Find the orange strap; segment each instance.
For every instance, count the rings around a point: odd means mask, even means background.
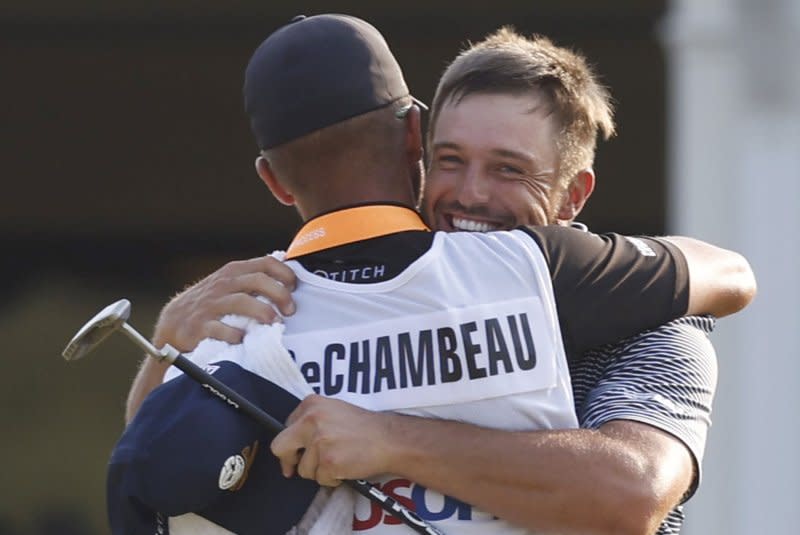
[[[369,205],[340,210],[311,219],[301,229],[293,240],[287,251],[286,258],[289,259],[326,249],[363,240],[393,233],[412,230],[431,231],[423,222],[418,214],[410,208],[390,205]]]

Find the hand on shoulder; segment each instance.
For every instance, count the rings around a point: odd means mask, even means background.
[[[289,315],[294,314],[294,304],[291,298],[291,292],[295,287],[296,279],[293,271],[280,261],[270,256],[265,256],[247,260],[230,262],[208,276],[174,296],[161,310],[152,341],[158,346],[168,343],[180,351],[185,352],[192,351],[203,338],[213,338],[232,343],[240,342],[244,333],[219,321],[224,316],[230,314],[241,315],[268,324],[280,319],[280,314]],[[259,300],[257,296],[266,297],[274,306]]]

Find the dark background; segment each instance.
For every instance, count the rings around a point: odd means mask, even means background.
[[[0,201],[0,287],[0,338],[4,343],[4,387],[0,392],[0,454],[5,462],[0,493],[0,534],[105,534],[103,475],[107,456],[121,430],[124,399],[137,362],[137,352],[126,341],[114,339],[89,360],[67,366],[58,354],[77,328],[108,303],[127,296],[134,304],[131,323],[149,336],[161,304],[174,292],[231,259],[255,256],[286,245],[299,222],[293,211],[277,204],[255,174],[252,164],[257,153],[241,105],[242,72],[252,50],[273,30],[298,13],[344,12],[365,18],[381,30],[403,66],[412,93],[429,103],[440,72],[468,40],[476,40],[506,23],[526,33],[541,33],[586,53],[617,100],[618,137],[600,146],[596,163],[598,186],[581,219],[595,230],[662,234],[665,224],[664,57],[656,35],[664,1],[577,1],[407,2],[402,4],[370,2],[140,1],[4,1],[0,9],[0,158],[3,174]]]

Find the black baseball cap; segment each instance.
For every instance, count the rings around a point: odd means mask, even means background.
[[[338,14],[324,14],[308,17],[300,15],[272,34],[256,49],[246,69],[244,87],[245,108],[260,150],[269,149],[342,121],[386,106],[410,94],[401,70],[381,33],[370,24],[356,17]],[[424,110],[428,107],[414,99]]]

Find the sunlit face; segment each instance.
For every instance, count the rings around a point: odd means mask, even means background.
[[[483,231],[512,228],[521,225],[540,225],[554,222],[563,191],[556,185],[558,166],[556,139],[558,131],[556,122],[540,97],[534,94],[517,95],[501,94],[473,94],[456,103],[450,102],[440,110],[430,148],[431,152],[423,205],[425,216],[434,229],[448,231],[460,230]]]

